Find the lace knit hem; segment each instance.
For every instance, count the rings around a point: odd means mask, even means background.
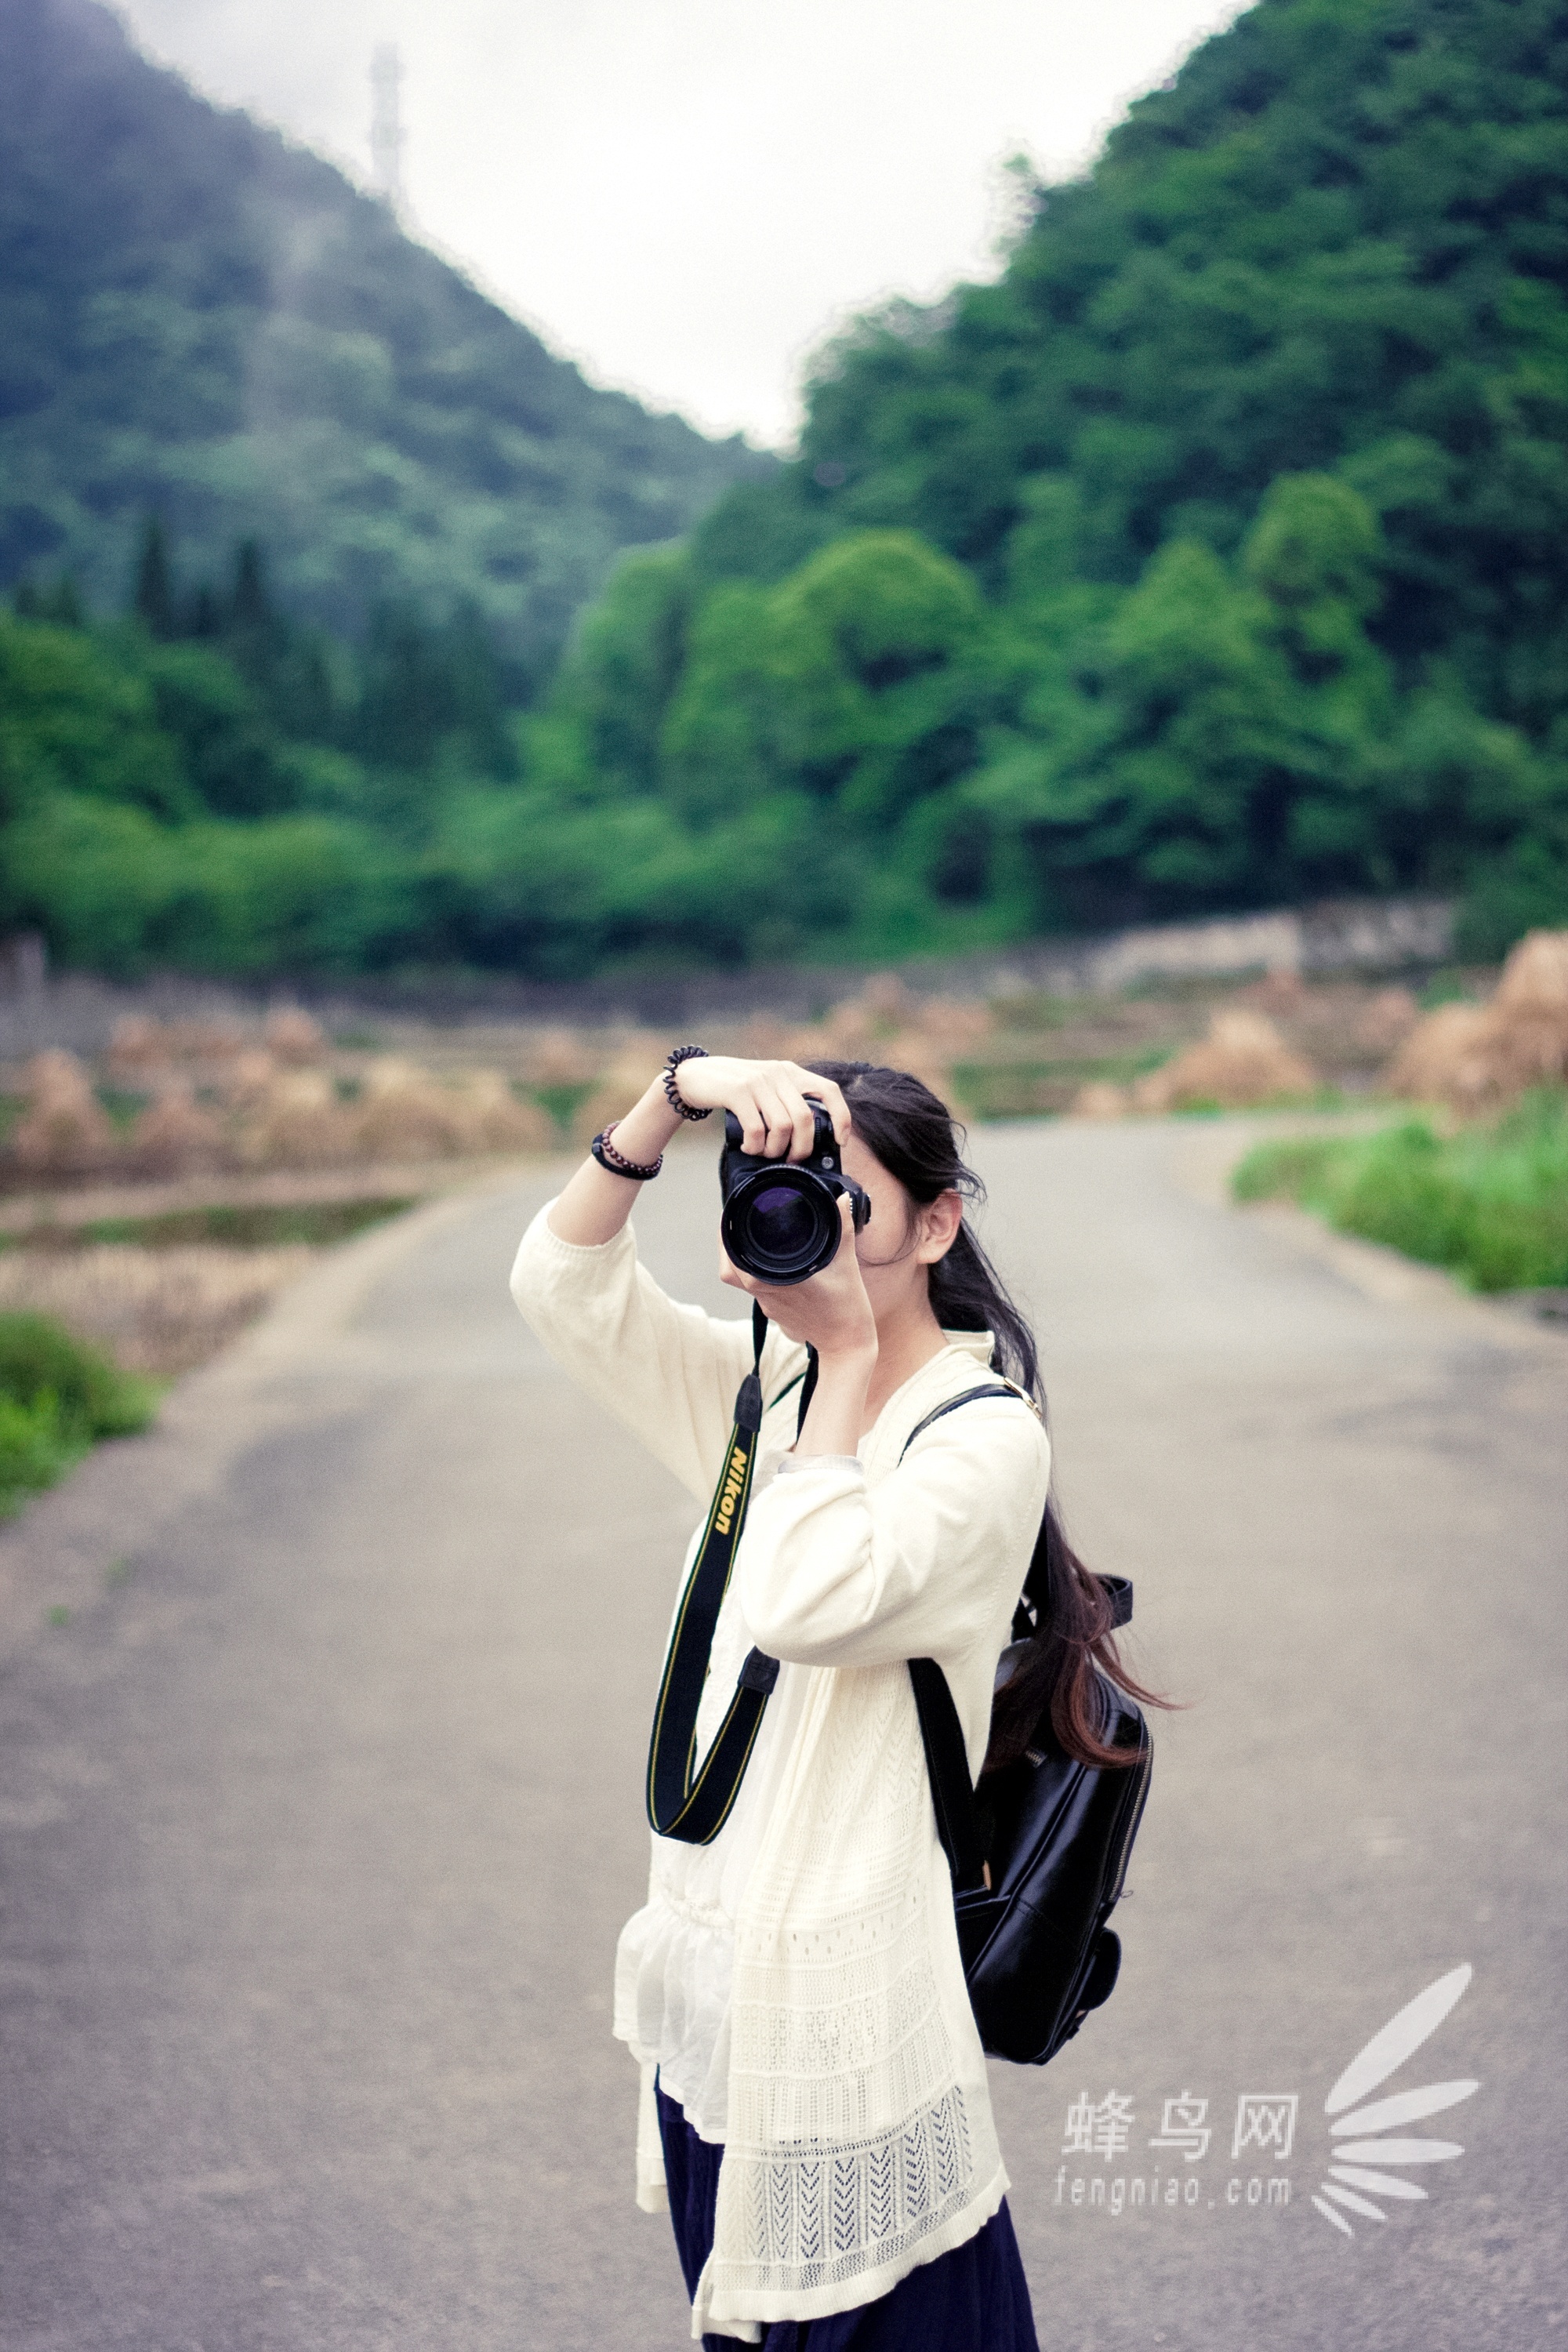
[[[907,2273],[969,2242],[995,2216],[1011,2185],[1005,2168],[999,2160],[994,2174],[980,2189],[970,2181],[938,2217],[930,2218],[916,2234],[905,2230],[889,2233],[877,2246],[875,2259],[868,2263],[863,2249],[793,2271],[781,2265],[775,2273],[709,2261],[700,2279],[693,2305],[692,2336],[700,2339],[704,2332],[733,2333],[744,2340],[759,2340],[741,2331],[784,2320],[807,2321],[860,2308],[891,2291]]]

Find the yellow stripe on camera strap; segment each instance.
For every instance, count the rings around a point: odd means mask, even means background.
[[[753,1370],[743,1381],[736,1401],[734,1423],[702,1538],[682,1592],[656,1706],[647,1764],[646,1808],[655,1832],[696,1844],[707,1844],[718,1834],[735,1802],[779,1664],[753,1647],[744,1662],[727,1713],[695,1778],[696,1727],[715,1630],[748,1507],[763,1413],[760,1366],[767,1318],[753,1306]]]

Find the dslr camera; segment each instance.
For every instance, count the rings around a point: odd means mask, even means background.
[[[812,1105],[815,1132],[812,1151],[804,1161],[788,1161],[742,1151],[741,1124],[731,1112],[725,1115],[725,1145],[721,1157],[721,1242],[732,1264],[761,1282],[783,1287],[804,1282],[830,1264],[841,1239],[839,1200],[847,1194],[852,1202],[854,1228],[858,1233],[870,1221],[871,1202],[864,1189],[842,1174],[832,1119],[817,1101],[807,1097]]]

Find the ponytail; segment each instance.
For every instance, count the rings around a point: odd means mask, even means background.
[[[1168,1708],[1176,1703],[1139,1685],[1122,1664],[1111,1629],[1112,1608],[1103,1584],[1086,1569],[1067,1540],[1054,1502],[1049,1496],[1026,1581],[1021,1606],[1029,1629],[1014,1670],[994,1696],[991,1740],[982,1772],[996,1770],[1022,1758],[1041,1716],[1048,1710],[1055,1737],[1066,1752],[1089,1765],[1123,1767],[1134,1762],[1140,1751],[1109,1744],[1103,1736],[1108,1714],[1101,1676],[1142,1705]],[[968,1203],[984,1200],[984,1184],[961,1156],[961,1131],[942,1101],[914,1075],[858,1062],[823,1060],[806,1066],[838,1086],[851,1111],[855,1131],[916,1202],[925,1205],[953,1190]],[[930,1270],[930,1303],[943,1329],[991,1331],[994,1367],[1044,1408],[1035,1338],[971,1227],[966,1213],[951,1248]]]

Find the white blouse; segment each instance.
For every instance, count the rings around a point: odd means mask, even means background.
[[[1007,2184],[992,2126],[984,2067],[959,1959],[948,1867],[938,1841],[906,1660],[930,1654],[944,1666],[976,1772],[987,1742],[994,1675],[1040,1522],[1049,1450],[1037,1417],[1011,1399],[982,1400],[935,1423],[900,1462],[908,1434],[936,1406],[983,1379],[991,1335],[959,1331],[887,1402],[858,1457],[791,1456],[805,1351],[771,1326],[762,1360],[764,1412],[750,1511],[717,1626],[696,1736],[705,1752],[752,1644],[783,1663],[727,1823],[707,1847],[652,1835],[648,1900],[626,1925],[617,1948],[614,2029],[642,2065],[637,2201],[651,2210],[665,2203],[653,2074],[703,2138],[724,2143],[714,2248],[694,2299],[693,2328],[755,2342],[770,2321],[816,2317],[875,2300],[913,2267],[966,2241],[997,2209]],[[514,1298],[548,1350],[683,1482],[706,1512],[752,1354],[751,1325],[670,1301],[638,1262],[630,1225],[605,1245],[574,1246],[551,1232],[542,1210],[523,1238],[511,1276]],[[700,1518],[680,1576],[683,1586],[705,1519]]]

